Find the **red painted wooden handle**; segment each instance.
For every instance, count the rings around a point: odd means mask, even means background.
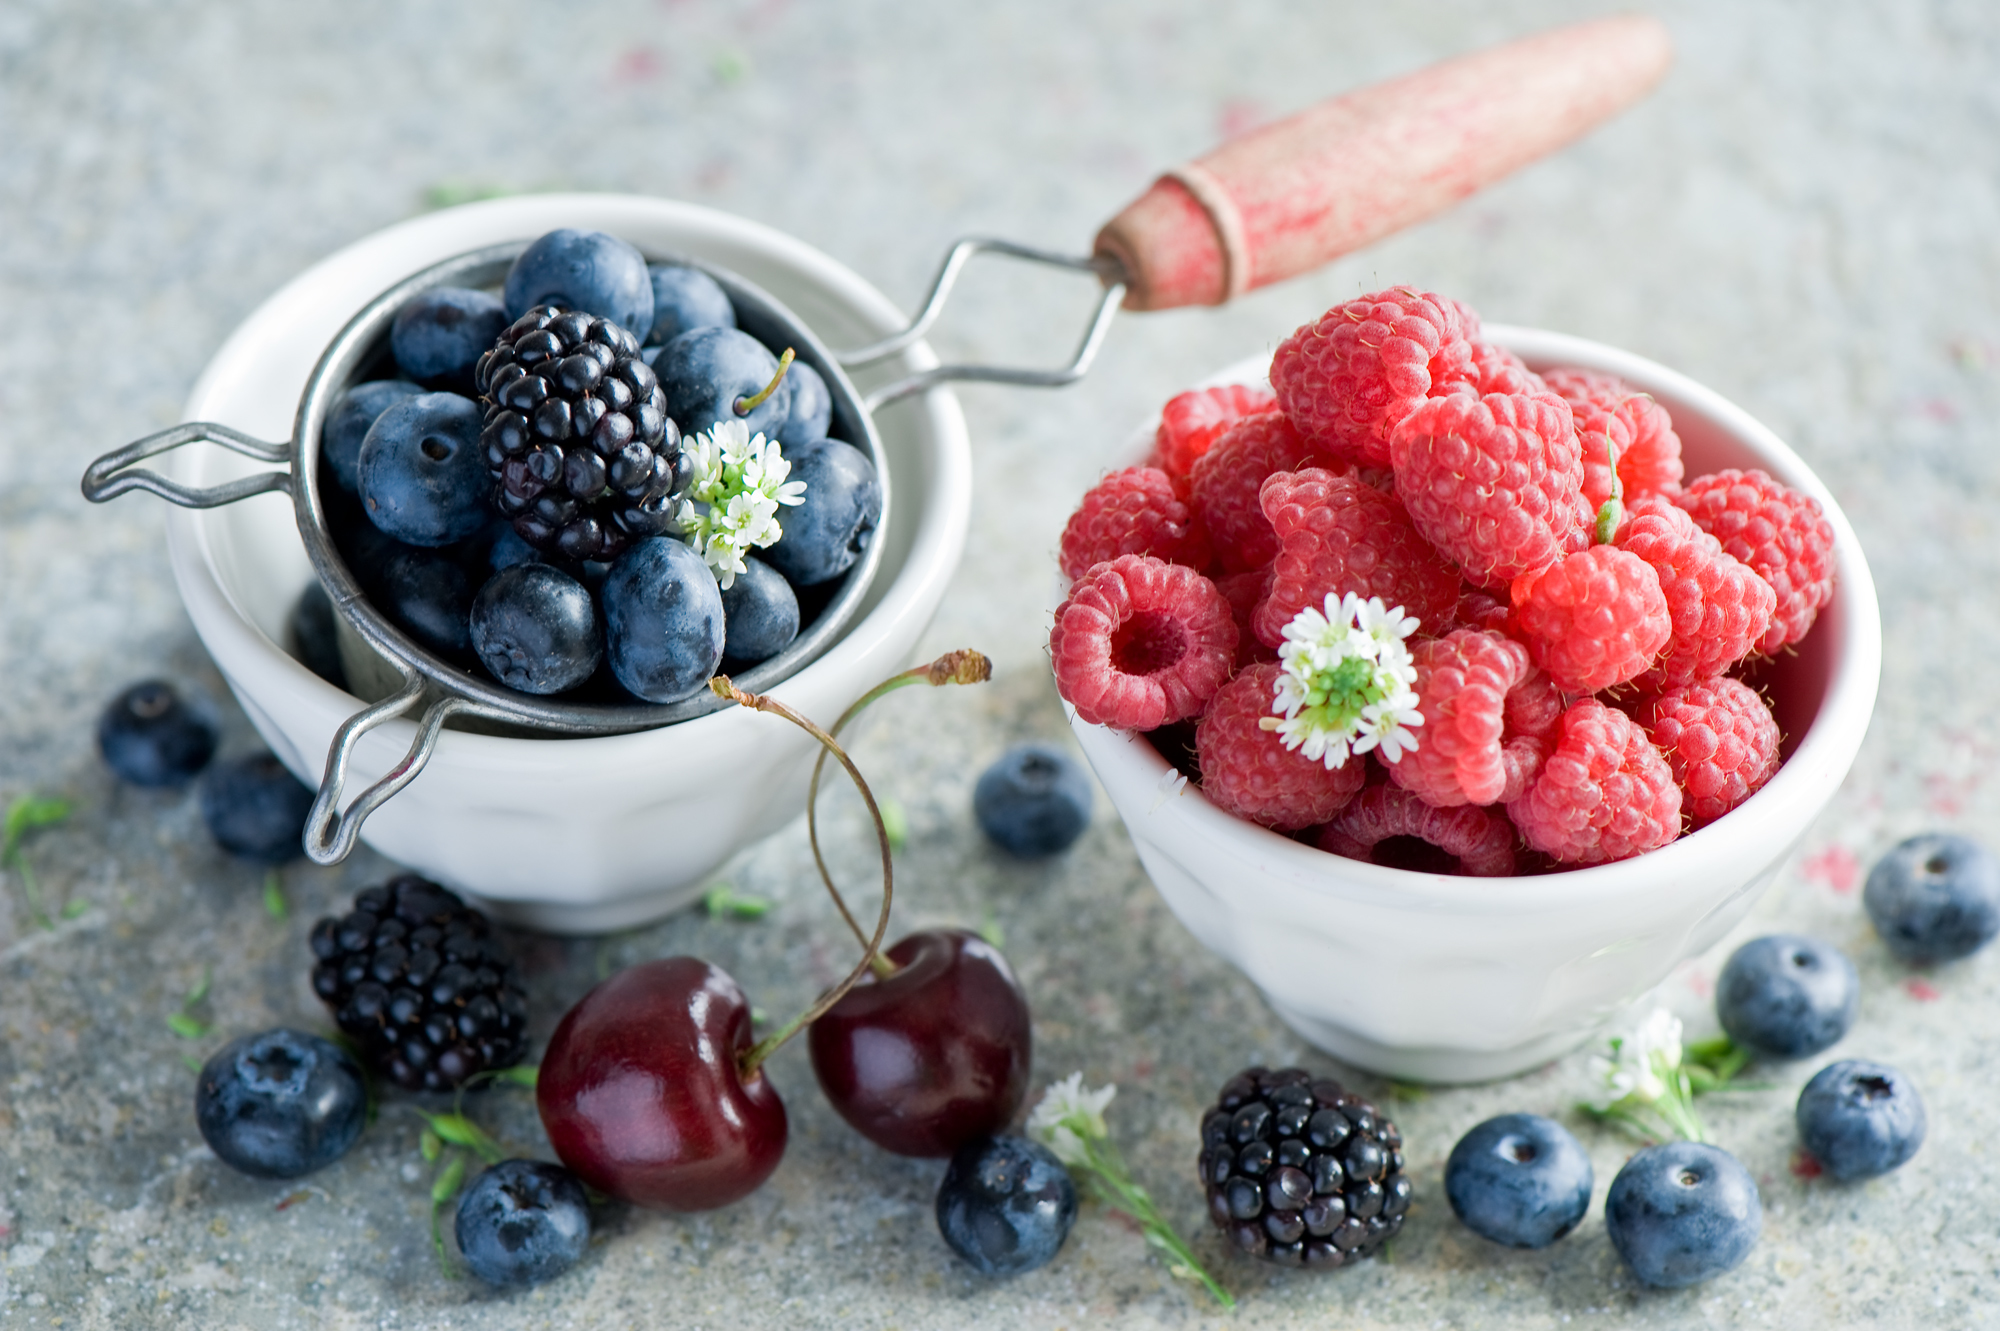
[[[1453,60],[1324,102],[1233,141],[1158,181],[1100,231],[1095,250],[1122,263],[1130,281],[1125,307],[1140,310],[1222,303],[1236,294],[1310,270],[1439,211],[1507,173],[1569,142],[1639,98],[1659,80],[1672,58],[1669,35],[1659,20],[1635,14],[1576,24]]]

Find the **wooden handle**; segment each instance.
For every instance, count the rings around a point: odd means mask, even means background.
[[[1236,294],[1313,269],[1436,212],[1577,137],[1642,96],[1660,79],[1672,57],[1666,27],[1652,17],[1631,15],[1576,24],[1453,60],[1324,102],[1233,141],[1159,180],[1100,231],[1094,249],[1122,263],[1130,282],[1125,307],[1139,311],[1224,302]]]

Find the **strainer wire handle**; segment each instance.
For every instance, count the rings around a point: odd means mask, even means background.
[[[185,508],[204,509],[222,506],[260,493],[290,492],[292,478],[289,471],[261,473],[208,488],[189,487],[149,470],[124,470],[148,458],[196,442],[212,442],[261,462],[287,463],[291,456],[291,443],[265,441],[215,422],[186,422],[142,438],[97,459],[85,472],[81,491],[90,502],[102,503],[135,489],[144,490]]]
[[[401,689],[350,718],[336,731],[329,749],[325,773],[308,816],[304,833],[304,849],[313,862],[327,866],[341,862],[351,853],[363,822],[377,809],[405,788],[418,776],[430,758],[445,721],[460,713],[493,715],[487,707],[467,699],[447,696],[435,699],[418,720],[417,735],[401,761],[377,781],[361,792],[343,813],[338,809],[353,749],[364,734],[414,708],[425,697],[426,680],[414,670],[406,670]]]

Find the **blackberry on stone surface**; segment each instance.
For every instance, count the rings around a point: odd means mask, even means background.
[[[359,893],[348,915],[322,918],[312,930],[314,992],[334,1011],[338,1027],[356,1042],[372,1066],[408,1090],[450,1091],[478,1073],[519,1063],[526,1051],[526,997],[486,917],[444,888],[411,874]]]
[[[478,364],[475,377],[486,415],[482,444],[488,469],[499,485],[493,501],[529,545],[577,560],[611,561],[636,541],[668,531],[673,509],[670,496],[687,482],[678,429],[668,415],[657,377],[641,356],[637,339],[620,325],[586,313],[544,305],[532,308],[507,328]]]
[[[1371,1255],[1400,1230],[1414,1191],[1405,1172],[1401,1133],[1372,1104],[1333,1081],[1294,1067],[1276,1071],[1254,1066],[1229,1079],[1203,1120],[1200,1169],[1212,1219],[1241,1251],[1283,1265],[1333,1269]]]

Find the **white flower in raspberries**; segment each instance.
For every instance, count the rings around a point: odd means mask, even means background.
[[[779,507],[802,504],[806,488],[804,481],[787,481],[791,468],[777,441],[752,433],[742,421],[721,421],[684,444],[693,461],[693,476],[675,513],[675,525],[690,546],[716,573],[721,587],[731,588],[736,575],[747,570],[742,558],[750,549],[769,547],[784,534],[776,517]]]
[[[1379,597],[1363,600],[1349,592],[1339,599],[1328,595],[1323,613],[1307,606],[1285,626],[1279,653],[1282,669],[1275,683],[1271,716],[1260,720],[1261,728],[1279,733],[1286,747],[1334,770],[1350,757],[1378,748],[1390,763],[1417,747],[1417,736],[1408,728],[1424,724],[1414,689],[1415,669],[1405,641],[1420,622],[1399,607],[1387,608]]]
[[[1069,1077],[1048,1087],[1027,1120],[1027,1130],[1030,1136],[1043,1142],[1065,1164],[1074,1168],[1090,1164],[1089,1142],[1106,1139],[1109,1130],[1102,1114],[1116,1094],[1115,1084],[1091,1091],[1083,1087],[1081,1072],[1073,1072]]]

